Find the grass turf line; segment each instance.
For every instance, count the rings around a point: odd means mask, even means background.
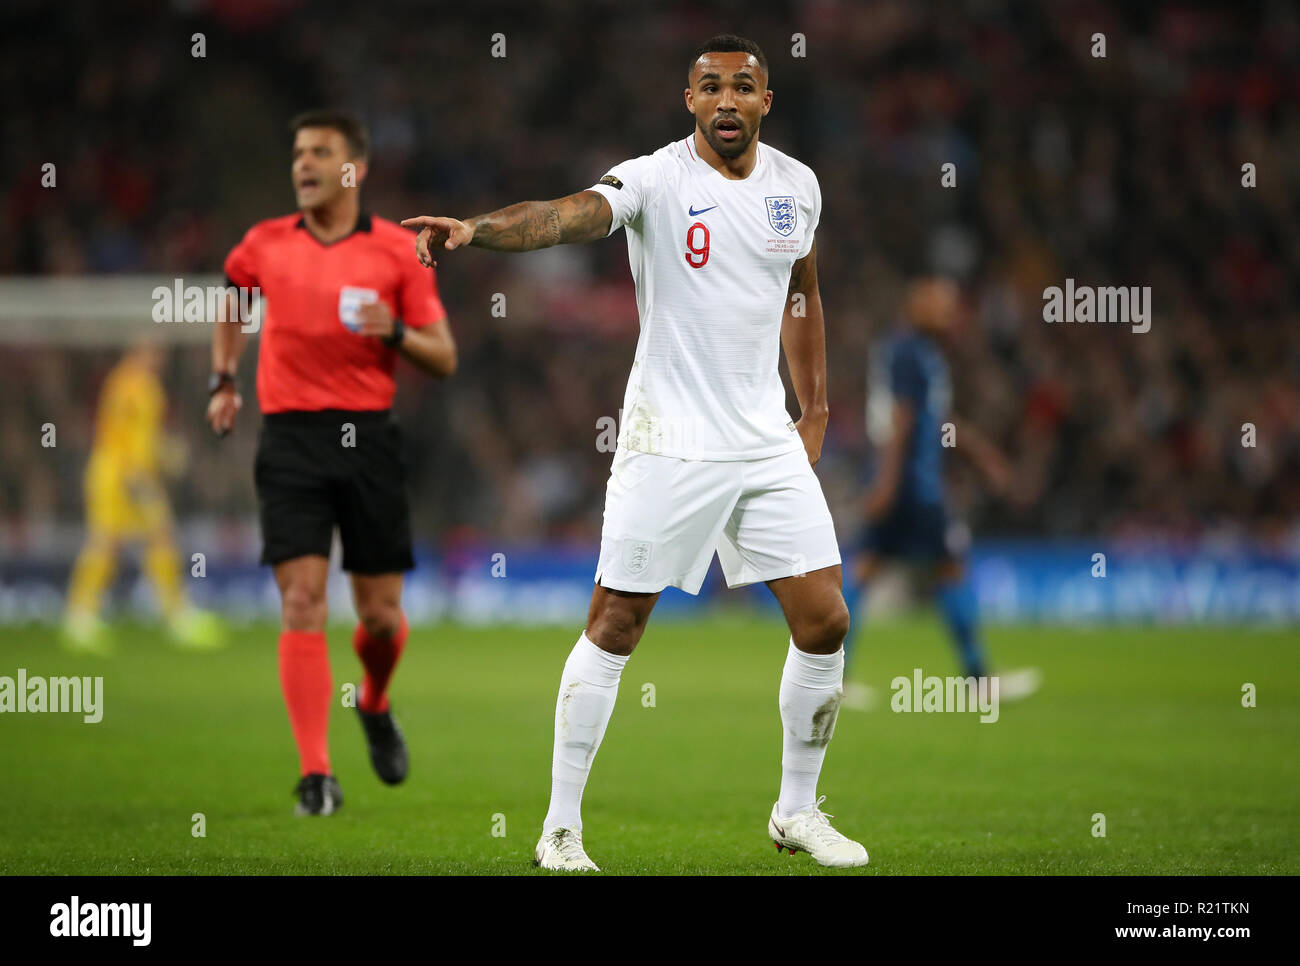
[[[776,694],[788,637],[778,620],[725,614],[698,621],[653,623],[624,674],[617,706],[584,799],[584,843],[605,872],[629,874],[1300,874],[1300,666],[1295,629],[991,627],[986,636],[998,667],[1037,666],[1044,672],[1044,690],[1024,703],[1003,705],[998,723],[980,725],[976,715],[890,713],[888,683],[894,675],[958,673],[938,622],[925,616],[868,627],[849,675],[882,689],[885,707],[866,713],[842,711],[820,786],[838,828],[866,844],[872,860],[866,870],[823,871],[805,855],[775,855],[765,825],[779,783],[780,729]],[[296,762],[276,675],[276,629],[262,625],[235,631],[230,648],[213,654],[179,653],[149,626],[119,626],[119,655],[106,660],[66,654],[48,629],[5,629],[0,675],[103,675],[104,720],[92,725],[71,714],[0,714],[0,874],[535,874],[530,861],[547,801],[554,701],[560,670],[578,629],[443,626],[413,630],[391,694],[413,754],[411,776],[401,788],[384,787],[370,770],[356,713],[337,706],[331,723],[331,753],[347,801],[339,814],[322,820],[292,817]],[[360,678],[346,628],[329,632],[335,687]],[[1258,686],[1258,708],[1241,707],[1242,683]],[[206,838],[191,836],[193,813],[206,816]],[[1096,812],[1106,815],[1106,838],[1091,835]],[[644,707],[645,684],[654,684],[654,707]]]

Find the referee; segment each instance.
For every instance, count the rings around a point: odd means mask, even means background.
[[[390,785],[403,781],[409,768],[406,748],[385,693],[408,634],[400,602],[404,572],[414,568],[400,432],[390,413],[395,387],[393,374],[398,354],[436,377],[449,377],[456,369],[456,349],[432,272],[410,257],[411,233],[360,209],[360,187],[367,173],[368,135],[358,119],[341,112],[312,111],[293,119],[292,180],[299,212],[256,223],[224,261],[229,286],[259,290],[264,299],[256,388],[264,422],[259,437],[254,472],[263,540],[262,563],[272,566],[281,597],[280,680],[300,761],[297,815],[329,815],[342,804],[341,789],[330,768],[327,721],[334,696],[325,635],[327,574],[334,527],[338,527],[359,621],[352,640],[365,671],[357,706],[377,775]],[[208,422],[220,436],[232,430],[242,403],[236,369],[244,338],[232,293],[214,330]]]

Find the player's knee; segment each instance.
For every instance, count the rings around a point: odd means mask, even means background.
[[[397,635],[401,625],[401,610],[399,602],[383,602],[371,603],[360,609],[359,619],[367,636],[374,638],[389,638]]]
[[[587,629],[588,637],[601,648],[615,654],[629,655],[640,641],[645,625],[632,611],[624,608],[607,607],[600,610]]]
[[[326,595],[324,587],[318,587],[306,582],[293,582],[284,588],[282,596],[282,618],[285,628],[291,630],[320,630],[324,628],[326,613]]]
[[[944,558],[935,566],[935,578],[938,583],[957,583],[964,579],[965,573],[965,561],[960,558]]]
[[[819,642],[824,652],[831,653],[839,649],[848,633],[850,622],[850,613],[846,604],[841,596],[837,601],[836,605],[828,611],[823,620],[819,629]]]
[[[827,609],[816,616],[801,622],[800,626],[794,629],[794,639],[799,649],[812,653],[831,654],[840,648],[848,633],[850,621],[849,609],[841,597],[835,606]]]
[[[92,533],[85,542],[83,550],[87,553],[99,555],[116,555],[118,550],[117,541],[111,537],[100,533]]]

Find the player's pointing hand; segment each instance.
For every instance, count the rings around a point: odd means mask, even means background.
[[[437,264],[432,254],[437,245],[450,250],[469,244],[473,239],[474,231],[471,225],[453,218],[433,216],[418,216],[401,221],[402,226],[421,229],[416,241],[416,252],[421,264],[427,267]]]

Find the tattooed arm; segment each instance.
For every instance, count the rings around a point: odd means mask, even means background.
[[[467,245],[499,251],[516,252],[530,251],[567,243],[578,243],[596,240],[608,234],[613,216],[609,203],[598,191],[585,190],[569,196],[551,201],[526,201],[463,221],[445,217],[421,216],[402,220],[402,226],[421,228],[415,248],[421,263],[427,266],[435,264],[431,255],[439,246],[448,250]]]

